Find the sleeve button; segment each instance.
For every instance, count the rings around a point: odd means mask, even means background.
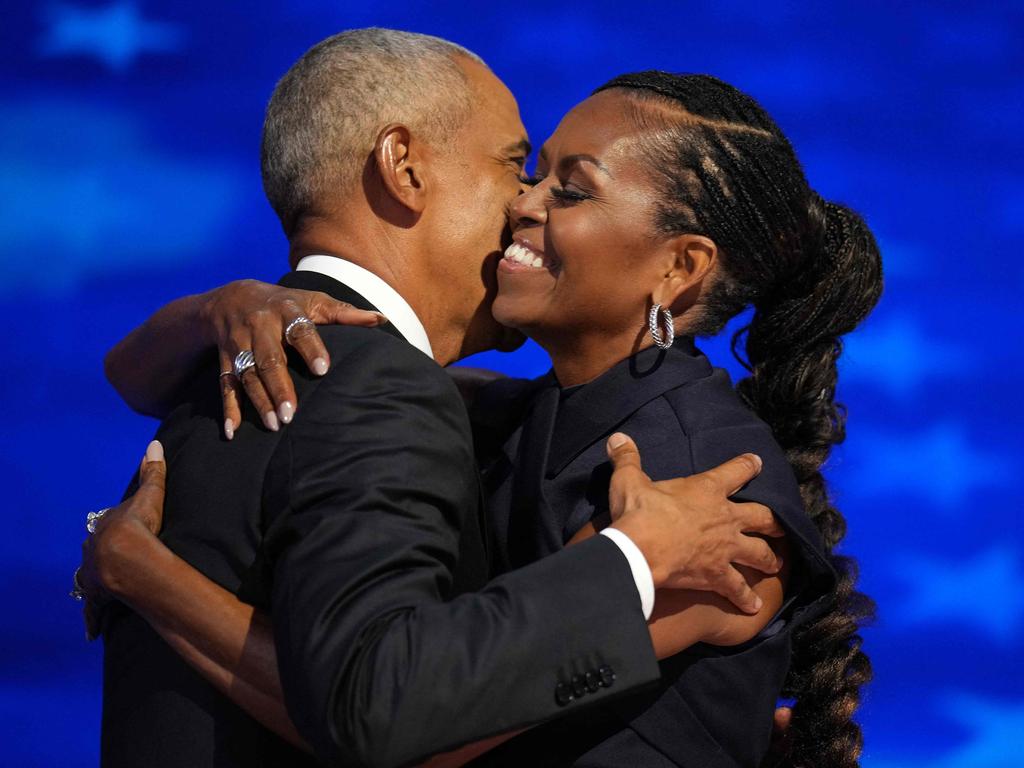
[[[572,690],[575,698],[579,698],[587,693],[587,688],[584,677],[578,674],[573,676],[572,681]]]
[[[603,666],[597,671],[600,676],[601,684],[604,687],[610,687],[614,682],[616,678],[614,671],[610,666]]]
[[[572,702],[575,697],[569,686],[565,683],[560,683],[556,686],[555,695],[556,703],[560,706],[565,706]]]

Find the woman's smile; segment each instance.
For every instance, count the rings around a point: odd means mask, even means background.
[[[545,272],[556,275],[558,266],[557,260],[548,256],[538,247],[529,240],[524,238],[517,238],[507,247],[498,268],[513,274],[520,274],[534,272],[538,273]]]

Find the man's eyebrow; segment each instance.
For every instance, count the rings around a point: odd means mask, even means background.
[[[518,154],[529,156],[532,151],[532,146],[528,140],[524,138],[518,142],[508,145],[503,151],[510,156]]]

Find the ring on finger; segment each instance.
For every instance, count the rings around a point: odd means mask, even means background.
[[[244,373],[250,370],[256,366],[255,358],[252,350],[242,350],[236,356],[233,363],[233,374],[240,379]]]
[[[77,601],[81,601],[85,599],[85,594],[79,579],[80,567],[75,569],[73,576],[73,587],[68,595]]]
[[[316,329],[315,324],[307,317],[303,315],[299,315],[290,322],[286,328],[284,334],[286,340],[292,344],[294,334],[301,330],[305,332],[301,335],[306,335]]]
[[[90,512],[87,514],[86,525],[87,532],[90,534],[94,534],[96,529],[96,523],[112,508],[108,507],[97,511]]]

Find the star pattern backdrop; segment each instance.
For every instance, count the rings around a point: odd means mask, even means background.
[[[1018,493],[1024,468],[1016,387],[1021,381],[1021,301],[1024,273],[1018,245],[1024,235],[1024,88],[1024,6],[1014,3],[690,3],[490,4],[297,0],[291,2],[203,3],[187,0],[75,0],[7,5],[0,33],[0,310],[5,319],[0,456],[7,498],[0,554],[5,564],[0,634],[0,741],[6,766],[85,766],[97,763],[102,648],[85,642],[77,606],[67,598],[87,511],[118,499],[156,425],[123,406],[103,379],[102,356],[112,344],[166,300],[243,276],[274,280],[285,268],[286,244],[261,191],[257,156],[262,112],[276,79],[311,43],[343,28],[378,25],[438,34],[478,51],[519,97],[525,123],[537,145],[590,89],[621,72],[650,68],[714,73],[757,96],[790,135],[817,189],[862,211],[879,237],[887,264],[887,289],[880,308],[846,345],[839,396],[850,408],[849,438],[828,464],[828,475],[851,528],[842,550],[860,559],[863,588],[879,602],[879,621],[863,633],[877,673],[859,716],[866,733],[865,767],[874,768],[996,768],[1018,766],[1024,711],[1022,659],[1024,538]],[[486,354],[473,361],[522,376],[546,371],[544,353],[529,345],[513,355]],[[726,343],[716,340],[704,345],[715,363],[732,368]]]

